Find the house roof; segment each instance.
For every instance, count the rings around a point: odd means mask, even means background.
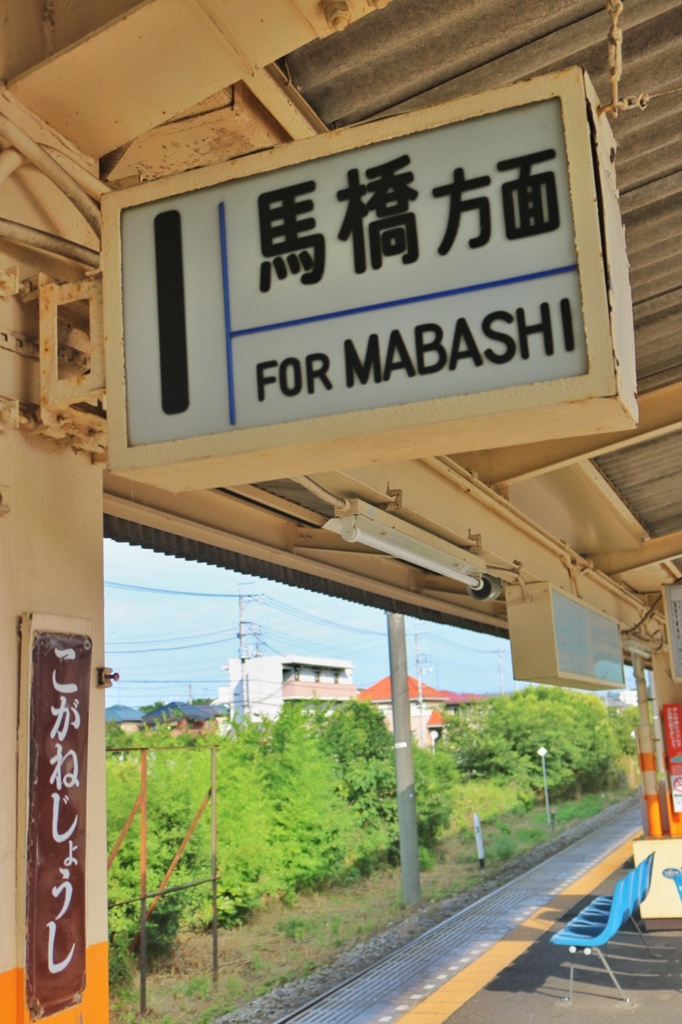
[[[204,704],[200,705],[188,704],[177,702],[169,702],[145,714],[142,719],[149,724],[160,721],[178,721],[185,719],[189,721],[200,722],[228,715],[229,711],[225,706]]]
[[[105,721],[118,723],[123,722],[139,722],[143,721],[143,716],[141,712],[135,709],[122,705],[112,705],[105,710]]]
[[[314,656],[300,656],[289,654],[280,659],[282,662],[283,666],[296,666],[316,668],[343,669],[352,669],[353,665],[353,661],[336,658],[330,658]]]
[[[438,709],[434,709],[431,714],[427,723],[427,728],[438,728],[444,726],[445,722],[442,714]]]
[[[454,704],[466,704],[488,700],[490,696],[486,694],[464,693],[458,693],[444,690],[440,692],[446,695],[447,699],[446,703],[449,705]]]
[[[444,690],[436,689],[421,682],[421,699],[431,701],[436,701],[445,705],[467,703],[487,698],[480,695],[470,694],[459,694]],[[359,699],[364,701],[377,702],[391,701],[391,676],[387,676],[359,693]],[[416,678],[408,675],[408,694],[410,700],[420,700],[420,684]]]

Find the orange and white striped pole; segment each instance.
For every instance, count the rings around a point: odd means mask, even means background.
[[[680,703],[679,685],[673,683],[669,651],[665,648],[652,654],[653,673],[652,686],[652,694],[659,709],[659,722],[665,705]],[[682,811],[675,811],[671,790],[670,755],[667,749],[667,743],[661,740],[663,766],[658,769],[665,775],[666,783],[666,797],[670,835],[674,837],[682,837]]]
[[[648,832],[650,837],[658,838],[663,835],[662,817],[658,791],[655,752],[649,710],[649,701],[644,670],[644,660],[641,654],[633,651],[633,667],[637,690],[638,704],[640,723],[638,729],[639,758],[643,792],[646,808]]]

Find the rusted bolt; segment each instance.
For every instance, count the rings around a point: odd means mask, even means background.
[[[351,23],[351,12],[347,0],[321,0],[320,8],[330,28],[336,31],[342,31]]]

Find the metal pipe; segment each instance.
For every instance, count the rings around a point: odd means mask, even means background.
[[[193,820],[181,842],[179,847],[175,854],[154,898],[146,911],[146,917],[149,918],[158,903],[184,852],[209,801],[211,795],[209,791],[203,800]]]
[[[162,889],[149,891],[142,896],[138,896],[108,904],[109,909],[127,905],[158,896],[161,897],[192,888],[207,884],[212,881],[212,877],[207,877],[173,886],[166,886]],[[130,949],[138,942],[139,938],[139,933],[129,945]]]
[[[101,236],[101,218],[98,206],[65,169],[25,132],[5,115],[0,112],[0,135],[48,177],[66,196],[78,210],[99,239]]]
[[[116,857],[124,839],[141,805],[142,795],[140,792],[136,799],[125,823],[114,844],[107,861],[107,871],[109,871]]]
[[[352,506],[349,499],[339,497],[326,489],[307,476],[298,477],[292,478],[294,482],[299,484],[307,489],[317,497],[340,512],[349,512]]]
[[[24,158],[16,149],[10,148],[0,152],[0,186],[6,181],[23,162]]]
[[[30,226],[25,225],[0,217],[0,236],[14,242],[33,248],[40,249],[94,268],[99,268],[99,252],[79,244]]]
[[[465,493],[474,495],[477,501],[535,542],[541,545],[553,555],[565,556],[567,552],[575,559],[581,573],[598,580],[599,584],[635,609],[638,615],[644,614],[650,610],[646,604],[632,592],[623,591],[622,587],[613,579],[598,569],[587,559],[573,551],[556,539],[551,533],[515,507],[472,473],[463,469],[449,456],[431,456],[418,460],[421,464]],[[495,571],[500,572],[499,567],[495,567]]]

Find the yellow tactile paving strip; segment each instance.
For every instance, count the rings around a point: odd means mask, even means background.
[[[396,1024],[443,1024],[465,1003],[480,991],[505,968],[511,964],[559,920],[573,904],[590,893],[614,872],[620,868],[632,853],[632,841],[628,840],[596,866],[570,885],[553,899],[551,903],[537,910],[525,921],[473,962],[447,981],[412,1009],[394,1019]]]

